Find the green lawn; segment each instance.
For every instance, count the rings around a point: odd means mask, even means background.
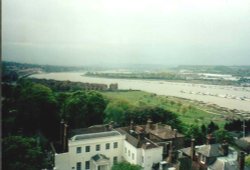
[[[102,92],[102,94],[106,97],[111,100],[125,100],[134,105],[139,106],[147,105],[150,106],[157,106],[173,112],[179,115],[180,119],[181,120],[186,124],[191,124],[195,123],[202,124],[202,123],[207,124],[212,120],[213,121],[220,126],[223,126],[225,122],[221,115],[213,114],[212,115],[211,111],[207,111],[208,109],[199,105],[195,102],[188,100],[175,97],[161,96],[141,91],[117,91],[113,92]]]

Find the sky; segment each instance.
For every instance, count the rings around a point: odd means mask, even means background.
[[[71,65],[75,66],[92,65],[141,64],[184,65],[250,65],[250,0],[24,0],[2,0],[2,60],[29,63],[59,65]]]

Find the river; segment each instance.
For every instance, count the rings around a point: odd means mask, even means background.
[[[207,103],[216,104],[220,106],[232,109],[236,109],[244,111],[250,111],[250,87],[219,86],[221,85],[209,85],[199,84],[183,83],[169,82],[161,80],[146,80],[124,79],[117,79],[103,78],[89,77],[82,75],[85,73],[73,72],[62,72],[60,73],[44,73],[31,75],[30,77],[37,78],[41,78],[59,80],[67,80],[76,82],[100,83],[105,84],[118,83],[119,89],[126,89],[141,90],[161,95],[173,96],[202,101]]]

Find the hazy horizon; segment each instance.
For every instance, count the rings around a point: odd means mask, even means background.
[[[57,0],[53,1],[47,0],[28,0],[24,1],[16,0],[2,0],[2,59],[8,61],[37,64],[73,66],[96,65],[134,65],[138,64],[143,65],[164,65],[168,66],[187,65],[250,65],[250,1],[246,0],[239,1],[229,0],[205,0],[199,1],[191,0],[187,1],[183,0],[178,1],[174,0],[86,0]]]

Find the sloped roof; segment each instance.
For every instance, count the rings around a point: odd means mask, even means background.
[[[238,170],[239,165],[238,164],[237,160],[226,161],[226,160],[217,159],[213,164],[209,166],[209,169],[214,170]]]
[[[201,147],[197,149],[197,152],[202,154],[203,155],[207,157],[214,157],[223,156],[223,155],[220,148],[221,145],[219,144],[213,144],[209,145],[204,145]]]
[[[202,145],[195,148],[195,152],[198,153],[199,153],[207,157],[216,157],[223,156],[223,154],[220,148],[221,145],[219,144],[212,144],[210,145]],[[187,148],[185,148],[181,149],[182,152],[189,156],[190,156],[190,150],[191,148],[189,147]]]
[[[103,132],[107,131],[106,125],[94,125],[96,126],[92,126],[88,128],[72,129],[69,134],[69,137],[72,137],[76,135],[87,134],[92,133],[96,133]]]
[[[136,137],[132,135],[128,132],[127,133],[128,129],[129,128],[125,127],[123,128],[117,128],[116,130],[121,133],[121,134],[126,135],[126,141],[127,141],[132,145],[137,148],[141,148],[148,149],[159,147],[159,146],[145,138],[141,137],[140,141],[137,137]]]
[[[150,130],[150,133],[164,140],[172,139],[176,137],[177,137],[178,138],[184,137],[184,135],[176,131],[176,132],[170,127],[171,126],[159,124],[155,124],[155,126],[154,124],[152,130]],[[175,136],[175,132],[176,134],[176,136]]]

